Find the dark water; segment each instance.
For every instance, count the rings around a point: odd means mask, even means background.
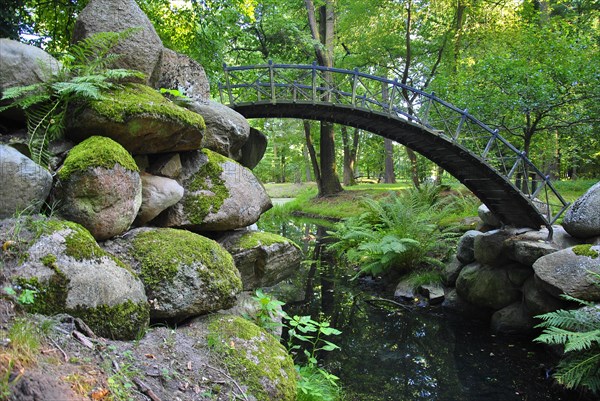
[[[339,377],[348,401],[564,401],[583,400],[576,394],[564,392],[548,378],[548,371],[557,361],[542,348],[532,343],[530,338],[495,335],[488,330],[488,323],[448,314],[440,307],[398,306],[375,299],[390,296],[378,281],[370,280],[349,281],[351,273],[331,260],[320,246],[326,230],[308,222],[268,216],[259,222],[260,229],[281,234],[303,245],[307,256],[320,262],[307,262],[291,283],[280,287],[280,296],[288,300],[287,312],[329,319],[333,326],[341,330],[342,335],[329,339],[340,346],[341,350],[323,355],[322,364]]]

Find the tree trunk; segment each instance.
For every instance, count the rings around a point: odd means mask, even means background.
[[[341,126],[343,145],[343,155],[344,159],[343,174],[343,184],[346,186],[356,185],[355,176],[355,168],[357,153],[358,144],[359,138],[358,133],[359,131],[356,127],[354,130],[352,144],[350,142],[350,137],[346,126]]]
[[[419,175],[418,162],[416,154],[413,150],[407,147],[406,148],[407,156],[408,156],[410,163],[411,178],[413,183],[414,187],[418,189],[420,188],[420,179]]]
[[[317,184],[318,188],[321,188],[321,174],[318,160],[317,159],[316,152],[312,142],[310,121],[304,119],[303,123],[305,135],[306,147],[310,156],[311,163],[312,163],[315,180]]]
[[[305,178],[306,182],[310,182],[312,178],[311,173],[311,159],[309,153],[308,146],[305,144],[303,147],[303,153],[305,169]]]
[[[336,170],[334,133],[334,127],[333,123],[325,122],[321,122],[320,139],[321,137],[320,150],[321,185],[319,187],[319,197],[331,196],[344,190],[343,189],[338,178]]]
[[[385,138],[384,142],[385,160],[384,183],[395,183],[396,181],[394,170],[393,151],[393,140]]]

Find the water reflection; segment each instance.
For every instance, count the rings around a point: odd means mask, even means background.
[[[343,350],[325,354],[322,361],[333,374],[339,375],[346,394],[346,401],[416,401],[570,401],[578,398],[573,395],[566,395],[545,378],[543,369],[553,363],[542,349],[534,346],[530,340],[511,337],[496,337],[489,332],[487,324],[445,314],[441,308],[392,308],[384,302],[372,302],[373,296],[383,296],[376,282],[365,280],[349,281],[353,273],[338,265],[326,251],[324,245],[327,241],[325,227],[316,225],[307,220],[295,221],[288,216],[284,219],[272,217],[259,221],[259,227],[264,230],[281,234],[301,244],[308,259],[296,277],[278,289],[278,295],[286,301],[290,313],[329,318],[332,325],[343,331],[342,335],[333,339]]]

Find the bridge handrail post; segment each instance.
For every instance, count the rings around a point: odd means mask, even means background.
[[[232,94],[230,81],[227,64],[225,63],[223,63],[224,74],[225,74],[226,85],[228,93],[229,101],[230,105],[232,105],[234,104],[233,100],[233,96]]]
[[[354,68],[353,73],[354,71],[353,78],[352,89],[352,93],[351,102],[352,106],[355,106],[356,104],[356,90],[357,88],[359,71],[358,68]]]
[[[468,113],[468,109],[466,107],[461,114],[462,114],[461,119],[457,127],[455,134],[453,138],[456,141],[458,139],[460,132],[462,129],[462,127],[465,122],[467,118]]]
[[[317,90],[316,79],[317,75],[317,71],[316,66],[317,65],[316,61],[313,61],[312,66],[312,100],[313,104],[316,103],[317,97],[317,93],[316,95]]]
[[[389,96],[388,103],[388,115],[392,115],[394,97],[395,95],[395,91],[397,87],[398,81],[396,77],[392,86],[391,94]]]
[[[492,134],[482,154],[482,157],[484,160],[491,149],[491,148],[498,136],[499,131],[497,130],[499,129],[495,129],[492,133]]]
[[[435,97],[435,92],[431,92],[431,97],[426,97],[429,99],[426,103],[425,109],[424,116],[421,120],[425,126],[429,124],[429,115],[430,109]]]
[[[268,63],[269,71],[269,77],[271,96],[271,102],[272,104],[276,104],[275,88],[274,81],[274,70],[273,61],[269,59]]]

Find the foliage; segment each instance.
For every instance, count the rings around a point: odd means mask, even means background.
[[[273,334],[283,325],[278,320],[282,312],[281,308],[284,304],[283,302],[273,299],[264,293],[261,289],[257,289],[252,299],[258,303],[259,309],[254,316],[244,316],[260,327]]]
[[[110,68],[117,56],[109,52],[121,40],[131,34],[134,30],[126,30],[119,33],[107,32],[98,33],[72,46],[69,50],[69,54],[62,59],[60,71],[46,82],[4,89],[2,100],[13,100],[9,105],[0,107],[0,111],[14,107],[24,109],[27,121],[28,143],[31,158],[37,163],[43,166],[48,166],[49,157],[47,150],[48,142],[63,137],[68,114],[89,101],[102,99],[102,92],[117,87],[120,80],[133,77],[141,78],[143,76],[140,72],[123,69]]]
[[[568,300],[577,302],[584,307],[574,310],[559,310],[537,316],[544,321],[537,326],[545,329],[534,341],[552,345],[562,345],[564,349],[564,355],[560,362],[554,375],[557,381],[568,388],[575,388],[586,389],[595,394],[600,393],[600,306],[568,296],[563,296]],[[600,275],[595,274],[596,278],[600,280]]]
[[[411,189],[399,195],[392,194],[388,197],[379,201],[367,198],[362,201],[367,211],[359,216],[349,218],[337,224],[329,234],[335,241],[328,247],[352,265],[360,267],[360,274],[378,275],[391,269],[403,271],[411,270],[422,264],[439,265],[440,263],[434,256],[445,256],[456,234],[441,233],[438,229],[436,223],[443,218],[451,206],[444,206],[439,197],[440,187],[425,186],[421,189]]]
[[[4,292],[10,296],[14,297],[19,304],[26,305],[32,305],[35,301],[35,297],[38,291],[30,289],[24,288],[23,289],[19,288],[15,289],[14,287],[4,287]],[[19,291],[17,296],[17,290]]]

